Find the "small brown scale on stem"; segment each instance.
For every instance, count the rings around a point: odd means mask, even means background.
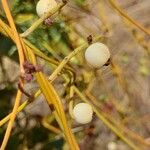
[[[62,0],[62,1],[65,5],[68,1],[69,0]]]
[[[85,129],[85,133],[90,137],[94,135],[94,133],[95,125],[93,124],[89,125],[91,126],[87,126],[89,127]]]
[[[52,112],[56,111],[55,110],[54,105],[53,104],[49,104],[49,107]]]
[[[25,73],[21,75],[20,74],[20,78],[24,80],[25,82],[29,82],[33,80],[33,73],[38,72],[42,70],[42,67],[40,65],[36,65],[36,66],[27,61],[25,61],[23,65]],[[26,91],[25,90],[22,86],[20,80],[18,84],[18,89],[28,97],[31,99],[29,100],[33,100],[34,96],[30,94]]]
[[[50,16],[49,18],[48,18],[44,20],[44,24],[48,26],[51,26],[54,22],[51,18]]]
[[[88,44],[92,44],[93,39],[92,35],[89,35],[87,38]]]
[[[26,74],[30,74],[41,71],[42,69],[43,68],[39,65],[36,65],[36,66],[31,63],[27,61],[25,61],[23,65],[24,69]]]
[[[115,109],[113,103],[109,102],[105,102],[103,106],[103,111],[107,113],[112,113]]]

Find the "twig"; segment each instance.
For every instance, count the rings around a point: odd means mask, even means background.
[[[50,11],[44,14],[43,16],[33,23],[33,25],[23,33],[19,35],[22,37],[26,37],[30,34],[41,24],[42,24],[43,21],[54,14],[58,11],[64,6],[66,5],[66,2],[64,2],[59,4],[58,3],[57,7],[56,7]]]
[[[28,97],[30,101],[31,100],[32,101],[34,97],[34,96],[30,94],[26,91],[24,90],[20,82],[18,84],[18,89]]]
[[[12,31],[14,35],[15,42],[18,49],[19,57],[20,65],[20,69],[21,73],[25,73],[24,72],[23,64],[25,59],[24,52],[20,39],[20,38],[16,29],[11,13],[9,9],[9,8],[8,4],[6,0],[2,0],[2,4],[7,17],[9,23],[11,27]],[[10,136],[13,125],[17,112],[22,94],[23,93],[19,90],[18,90],[15,102],[12,113],[10,120],[8,124],[4,138],[1,146],[0,150],[4,150],[7,144],[8,140]],[[23,85],[23,81],[21,81],[22,86]]]
[[[15,42],[18,49],[19,59],[20,63],[20,67],[22,74],[24,71],[23,66],[22,66],[24,62],[25,59],[24,52],[22,45],[20,41],[20,38],[16,29],[12,16],[10,11],[6,0],[2,0],[2,4],[7,17],[9,23],[12,30],[12,34],[14,35]]]
[[[56,69],[49,78],[50,81],[54,80],[61,71],[63,68],[68,62],[71,58],[84,49],[89,46],[88,42],[86,42],[77,48],[67,56],[66,56]],[[93,38],[93,42],[95,42],[105,37],[101,36],[98,36],[98,37]]]
[[[114,0],[108,0],[111,5],[118,13],[129,21],[134,25],[145,33],[150,36],[150,31],[145,28],[132,18],[128,16],[124,10],[120,7],[118,5],[116,1]]]
[[[61,63],[47,56],[41,51],[27,40],[23,38],[23,42],[24,42],[27,48],[31,48],[34,53],[39,57],[55,65],[59,65]],[[0,19],[0,28],[2,28],[0,31],[0,32],[6,36],[8,36],[15,42],[14,36],[9,26],[6,24]],[[64,65],[64,68],[71,71],[72,73],[74,70],[72,68],[66,65],[65,67]]]
[[[13,125],[17,112],[17,111],[19,104],[22,94],[23,93],[19,90],[18,90],[16,98],[14,107],[12,113],[10,117],[10,121],[9,121],[5,135],[1,146],[0,150],[5,150],[5,148],[9,139],[10,135]]]
[[[50,83],[42,72],[39,72],[35,73],[35,75],[36,78],[38,83],[39,83],[41,90],[45,97],[48,104],[53,104],[56,111],[54,111],[55,116],[57,120],[57,121],[62,128],[64,132],[65,137],[69,145],[71,150],[79,150],[79,148],[74,136],[71,131],[70,127],[68,125],[67,120],[65,116],[65,112],[64,112],[62,104],[60,99],[57,93],[51,83]],[[36,60],[35,56],[32,51],[28,49],[28,54],[27,58],[32,62],[32,64],[36,65]]]
[[[79,89],[75,87],[77,86],[74,86],[74,90],[79,97],[85,102],[88,103],[92,106],[93,110],[99,118],[102,122],[103,120],[103,123],[107,126],[119,137],[128,145],[133,149],[136,150],[140,150],[137,146],[125,137],[122,133],[123,132],[119,132],[115,126],[112,126],[114,125],[110,123],[97,109],[94,105],[90,103],[88,99],[78,90]]]

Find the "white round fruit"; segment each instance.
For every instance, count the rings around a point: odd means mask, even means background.
[[[73,109],[73,114],[75,121],[81,124],[86,124],[92,121],[93,112],[92,108],[89,104],[85,103],[80,103],[76,105]]]
[[[57,6],[57,2],[54,0],[39,0],[36,6],[36,11],[39,17],[40,17],[45,13],[46,13],[51,10]]]
[[[91,44],[86,50],[85,53],[85,58],[88,64],[93,67],[95,68],[99,68],[106,64],[110,57],[110,53],[108,48],[105,44],[99,42]]]
[[[114,142],[109,142],[108,145],[108,150],[117,150],[117,144]]]

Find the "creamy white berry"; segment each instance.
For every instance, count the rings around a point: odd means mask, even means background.
[[[95,68],[99,68],[106,64],[110,57],[110,53],[108,48],[105,44],[99,42],[91,44],[86,50],[85,53],[85,58],[88,64],[93,67]]]
[[[51,10],[57,6],[57,2],[54,0],[39,0],[36,6],[36,11],[39,17],[40,17],[45,13],[46,13]]]
[[[109,142],[108,145],[108,150],[117,150],[117,144],[114,142]]]
[[[81,124],[86,124],[92,121],[93,112],[92,108],[89,104],[85,103],[80,103],[76,105],[73,109],[73,114],[75,121]]]

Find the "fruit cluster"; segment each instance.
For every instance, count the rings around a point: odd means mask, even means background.
[[[85,59],[90,66],[97,69],[101,68],[103,66],[109,61],[110,57],[110,53],[108,48],[105,44],[98,42],[92,44],[86,49],[85,54]],[[86,124],[90,122],[91,122],[93,114],[93,110],[91,106],[89,104],[85,103],[80,103],[76,105],[75,105],[72,111],[73,115],[73,119],[75,119],[75,121],[81,124]],[[39,17],[41,17],[45,13],[51,10],[57,6],[57,2],[54,0],[39,0],[38,4],[37,2],[36,10]]]

